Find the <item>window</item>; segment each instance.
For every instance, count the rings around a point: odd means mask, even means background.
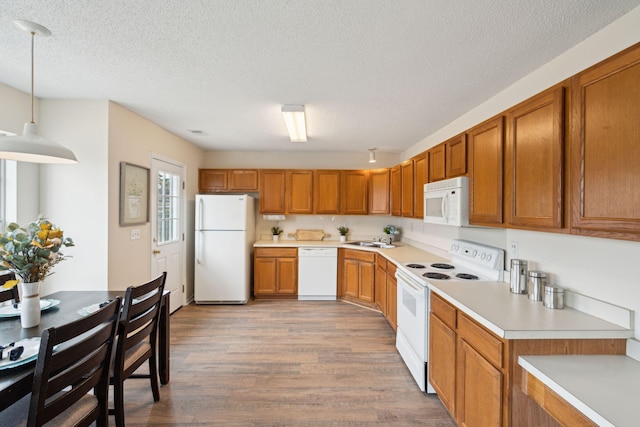
[[[17,161],[0,159],[0,232],[4,232],[8,223],[17,221]],[[0,130],[0,138],[7,136],[13,136],[16,134]]]
[[[157,240],[158,244],[169,243],[180,241],[179,217],[180,213],[179,207],[180,187],[180,176],[166,172],[160,171],[158,174],[158,190],[157,235]]]

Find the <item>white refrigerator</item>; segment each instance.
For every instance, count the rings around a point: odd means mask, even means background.
[[[196,195],[195,241],[194,296],[196,304],[245,304],[250,298],[252,248],[255,237],[255,200],[247,195]]]

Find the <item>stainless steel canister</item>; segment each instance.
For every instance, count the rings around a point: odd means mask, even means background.
[[[543,304],[546,308],[557,309],[564,309],[564,289],[560,287],[552,285],[545,285],[544,288]]]
[[[531,270],[528,273],[529,278],[528,283],[528,299],[536,301],[542,301],[543,297],[544,287],[547,283],[547,273],[540,271]]]
[[[511,259],[511,265],[510,276],[511,280],[510,289],[512,293],[523,294],[527,293],[527,275],[528,263],[526,260],[516,259]]]

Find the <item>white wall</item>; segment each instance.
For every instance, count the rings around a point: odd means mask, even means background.
[[[65,232],[65,236],[73,239],[77,246],[62,249],[63,254],[74,257],[55,266],[54,273],[45,282],[44,294],[62,290],[107,290],[108,248],[108,176],[107,172],[108,156],[108,102],[91,100],[54,100],[44,99],[40,101],[41,115],[41,135],[72,150],[78,159],[78,165],[40,165],[40,211]]]
[[[413,226],[415,230],[405,235],[419,243],[447,250],[451,238],[461,238],[482,242],[506,249],[512,240],[519,243],[518,258],[527,259],[534,268],[549,272],[552,282],[579,293],[640,312],[640,290],[636,271],[640,256],[640,243],[561,234],[499,229],[448,229],[444,226],[422,225],[417,220],[401,219],[405,231]],[[421,141],[402,154],[408,158],[478,124],[539,92],[640,41],[640,6],[618,20],[482,104]],[[635,316],[635,337],[640,339],[640,316]]]

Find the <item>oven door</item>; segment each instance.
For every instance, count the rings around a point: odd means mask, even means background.
[[[427,384],[426,373],[428,338],[428,324],[427,308],[429,289],[423,285],[417,282],[399,269],[396,271],[397,285],[397,324],[396,347],[421,390],[426,391]],[[430,386],[428,392],[434,392]]]

